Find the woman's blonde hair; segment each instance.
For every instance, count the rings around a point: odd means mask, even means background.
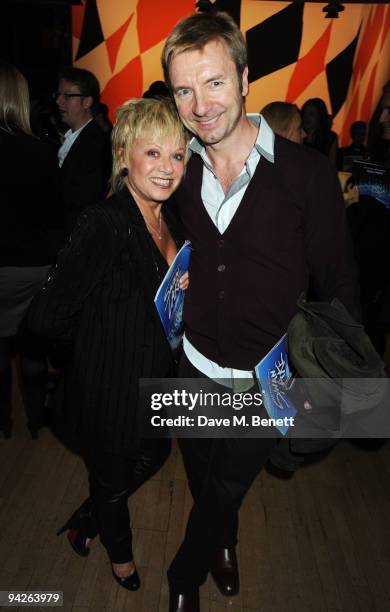
[[[113,168],[111,179],[111,187],[113,192],[117,192],[123,187],[124,183],[121,171],[123,164],[123,158],[127,160],[131,149],[135,140],[147,134],[158,142],[168,137],[172,137],[186,149],[189,138],[189,134],[185,129],[180,119],[173,102],[169,100],[155,99],[130,99],[117,110],[117,118],[112,133]],[[187,151],[184,159],[187,160]]]
[[[297,116],[300,117],[300,111],[296,104],[279,101],[268,103],[259,113],[263,115],[266,121],[274,132],[279,135],[286,137],[292,125],[294,120]]]
[[[28,134],[32,134],[30,123],[30,102],[28,86],[26,79],[19,71],[16,67],[0,59],[0,124],[3,128],[12,133],[18,131],[22,131]]]

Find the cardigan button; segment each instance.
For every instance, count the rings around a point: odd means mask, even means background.
[[[223,239],[219,239],[218,241],[218,245],[220,248],[224,246],[225,242],[225,240]]]
[[[219,299],[224,299],[225,295],[225,291],[223,290],[221,290],[218,294]]]
[[[226,266],[224,264],[220,264],[219,266],[218,264],[217,271],[220,272],[224,272],[226,270]]]

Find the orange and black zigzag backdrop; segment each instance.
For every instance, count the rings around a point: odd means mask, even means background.
[[[250,91],[247,101],[247,111],[257,111],[267,103],[277,99],[295,102],[300,106],[310,97],[323,97],[334,118],[334,129],[339,133],[341,144],[349,142],[348,130],[351,123],[358,119],[368,121],[380,97],[383,85],[390,77],[390,4],[347,4],[338,19],[325,19],[321,3],[283,2],[271,2],[256,0],[215,0],[219,9],[228,11],[235,18],[247,40],[249,56]],[[73,50],[74,65],[92,70],[100,80],[103,101],[108,105],[113,119],[116,107],[130,97],[140,97],[153,81],[162,79],[160,56],[165,39],[176,23],[183,17],[195,12],[195,0],[177,0],[165,3],[159,0],[84,0],[83,4],[72,8]]]

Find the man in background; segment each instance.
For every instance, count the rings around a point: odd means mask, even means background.
[[[354,121],[350,127],[350,131],[351,143],[346,147],[340,148],[338,152],[338,169],[341,171],[352,172],[353,168],[353,161],[361,161],[367,158],[367,149],[365,145],[367,130],[367,124],[363,121]]]
[[[381,146],[378,147],[379,151],[376,159],[387,166],[390,166],[390,81],[388,81],[383,88],[383,93],[381,101],[381,112],[379,118],[379,124],[381,140]]]
[[[78,215],[85,208],[103,198],[107,195],[111,164],[110,134],[102,130],[98,122],[94,119],[94,115],[98,108],[100,93],[99,83],[94,74],[86,70],[72,67],[65,70],[61,73],[55,98],[62,121],[70,128],[65,134],[64,141],[58,152],[58,159],[60,168],[61,186],[65,211],[65,230],[66,236],[72,231]]]

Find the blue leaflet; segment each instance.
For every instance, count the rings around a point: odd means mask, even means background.
[[[155,296],[154,301],[166,335],[172,350],[175,350],[180,344],[182,339],[184,326],[183,319],[183,311],[185,292],[179,288],[179,279],[184,273],[188,271],[191,251],[190,242],[187,240],[177,254],[162,282]]]
[[[297,411],[288,396],[288,391],[294,383],[294,377],[288,357],[287,340],[287,334],[285,334],[255,367],[255,373],[260,385],[264,405],[270,418],[279,419],[286,417],[294,417]],[[277,429],[284,435],[288,432],[288,426],[284,425],[276,425]]]

